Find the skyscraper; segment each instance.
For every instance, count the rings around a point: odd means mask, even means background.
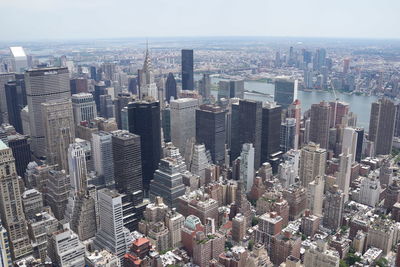
[[[141,148],[140,136],[127,132],[129,131],[120,130],[112,132],[113,159],[114,163],[115,185],[118,190],[126,194],[134,194],[137,203],[141,202],[143,198],[142,171]]]
[[[151,60],[150,54],[148,48],[146,50],[144,63],[142,69],[138,71],[139,83],[139,95],[140,99],[143,99],[148,97],[152,99],[152,100],[156,100],[158,99],[158,95],[156,83],[154,81],[154,75]]]
[[[4,85],[5,87],[5,92],[7,104],[7,106],[8,122],[15,127],[15,130],[19,133],[23,133],[22,125],[21,112],[22,108],[23,108],[21,104],[18,100],[20,98],[18,94],[17,83],[15,80]]]
[[[224,98],[228,99],[233,98],[239,98],[243,99],[244,97],[244,80],[233,80],[231,81],[219,81],[218,98],[219,99]]]
[[[182,64],[182,90],[194,90],[194,75],[193,68],[194,70],[193,63],[193,50],[185,49],[184,48],[181,52]]]
[[[323,213],[323,226],[333,231],[337,231],[339,227],[340,227],[342,223],[344,203],[344,196],[343,192],[339,189],[337,185],[334,185],[325,195],[325,199]]]
[[[371,111],[369,127],[369,140],[374,142],[375,150],[376,155],[387,155],[391,153],[395,122],[396,111],[396,107],[392,101],[388,99],[383,98],[371,104]]]
[[[327,157],[327,153],[325,149],[320,148],[318,144],[313,143],[309,143],[308,145],[301,149],[300,171],[299,172],[300,179],[302,186],[307,187],[309,183],[313,181],[315,177],[319,176],[323,177],[325,174],[325,166]]]
[[[239,135],[239,144],[234,144],[241,146],[245,143],[252,143],[255,150],[254,165],[257,170],[261,163],[261,149],[262,141],[261,143],[262,127],[262,114],[263,116],[262,102],[251,100],[240,100],[239,105]]]
[[[153,201],[157,196],[161,196],[167,205],[172,208],[176,208],[178,203],[177,201],[179,197],[185,194],[186,189],[183,183],[181,171],[182,169],[182,163],[184,166],[184,162],[173,158],[168,157],[161,160],[159,166],[154,175],[154,180],[151,181],[150,188],[150,197]]]
[[[82,121],[92,121],[96,116],[97,118],[97,111],[96,104],[94,100],[93,95],[89,93],[80,93],[78,94],[74,94],[71,96],[74,118],[75,124],[79,124]]]
[[[296,80],[293,81],[285,79],[277,79],[275,82],[275,86],[274,101],[278,103],[277,104],[282,106],[283,109],[286,109],[297,99],[298,81]]]
[[[174,77],[173,73],[170,72],[167,77],[165,88],[166,92],[165,93],[166,97],[166,101],[169,103],[172,97],[175,99],[177,99],[177,86],[176,81]]]
[[[199,102],[197,99],[189,98],[179,98],[181,99],[174,100],[170,102],[171,116],[171,140],[174,145],[178,147],[182,155],[185,155],[185,150],[187,145],[187,141],[196,137],[196,110],[199,106]]]
[[[254,177],[254,148],[252,144],[250,143],[244,143],[242,147],[242,152],[240,156],[240,178],[243,182],[243,185],[246,193],[250,192],[253,185]]]
[[[106,249],[121,258],[127,251],[127,238],[129,234],[129,230],[124,227],[123,221],[123,217],[122,196],[115,191],[107,189],[102,189],[98,191],[98,200],[100,220],[100,227],[96,235],[94,242],[94,247],[97,249]]]
[[[158,101],[150,102],[141,101],[141,102],[130,103],[128,106],[128,110],[129,132],[133,133],[140,136],[143,182],[143,188],[148,191],[150,183],[156,170],[161,157],[161,138],[160,105]]]
[[[358,162],[362,161],[361,160],[363,151],[364,133],[364,129],[362,128],[357,128],[355,129],[357,136],[356,154],[355,159]]]
[[[211,81],[210,74],[208,74],[204,73],[202,78],[199,82],[199,94],[204,98],[202,99],[206,102],[210,99],[211,93]]]
[[[288,116],[289,118],[293,118],[295,119],[296,127],[295,140],[294,145],[294,149],[298,149],[299,144],[301,120],[301,105],[300,100],[297,99],[289,106],[288,111]]]
[[[10,49],[12,57],[12,64],[14,72],[19,73],[23,73],[27,68],[28,70],[28,59],[23,47],[10,47]]]
[[[286,120],[285,121],[281,123],[280,132],[280,149],[282,152],[286,152],[290,150],[295,148],[296,132],[296,119],[292,118],[286,118]]]
[[[225,159],[226,130],[226,111],[218,106],[207,105],[203,105],[198,109],[196,111],[196,141],[199,143],[205,143],[206,149],[210,151],[211,157],[215,164],[223,164]]]
[[[22,177],[25,177],[25,171],[30,161],[31,163],[31,158],[30,145],[28,136],[22,135],[21,135],[17,133],[16,135],[11,135],[7,137],[9,147],[12,149],[13,155],[15,159],[16,170],[18,175]]]
[[[55,99],[41,104],[42,112],[42,119],[44,130],[45,144],[47,160],[51,164],[58,164],[59,168],[68,170],[67,151],[69,144],[73,143],[75,131],[72,107],[70,99]]]
[[[0,139],[0,174],[1,172],[0,181],[0,211],[1,219],[8,233],[8,237],[10,242],[10,247],[14,261],[32,254],[32,249],[28,235],[26,222],[22,204],[20,182],[16,172],[15,160],[9,147],[7,147]]]
[[[100,113],[99,111],[100,116],[107,119],[110,118],[114,118],[115,116],[115,108],[112,99],[111,95],[107,95],[101,95],[100,98]]]
[[[261,163],[267,162],[269,160],[274,156],[271,155],[280,151],[280,129],[279,125],[281,125],[281,119],[282,107],[278,105],[274,102],[268,102],[270,103],[265,103],[262,109],[262,127],[261,140],[262,138],[261,145]]]
[[[112,136],[109,132],[100,131],[92,134],[92,152],[94,164],[94,168],[98,175],[102,177],[105,185],[112,185],[114,182],[114,172],[113,157],[112,140]]]
[[[77,143],[69,144],[68,153],[68,160],[70,179],[70,183],[72,190],[75,194],[85,192],[87,189],[87,169],[85,156],[85,152],[82,146]]]
[[[133,101],[133,96],[128,92],[120,92],[122,93],[118,93],[117,97],[114,101],[115,111],[115,116],[118,127],[118,129],[122,129],[122,123],[123,125],[122,118],[125,115],[122,115],[123,111],[122,110],[127,107],[130,102]]]
[[[355,129],[348,127],[347,127],[343,129],[343,134],[342,149],[342,153],[346,152],[348,149],[348,153],[352,155],[352,163],[354,163],[356,158],[357,148],[357,142],[358,135]]]
[[[8,122],[8,103],[6,95],[5,87],[8,82],[15,81],[15,74],[13,73],[0,73],[0,123],[3,123]]]
[[[329,130],[330,126],[331,110],[329,103],[323,101],[318,104],[313,104],[311,107],[311,111],[310,134],[310,141],[319,144],[321,148],[327,149],[329,140]]]
[[[52,233],[49,238],[48,245],[48,255],[52,261],[52,263],[58,266],[85,266],[85,246],[79,241],[78,237],[74,232],[67,228],[62,230]]]
[[[46,145],[45,136],[45,129],[42,117],[42,108],[41,104],[48,101],[58,99],[69,99],[71,95],[70,93],[69,74],[68,69],[65,67],[58,68],[54,67],[48,68],[41,68],[29,70],[25,73],[25,78],[27,98],[28,103],[30,124],[31,148],[37,157],[43,157],[46,153],[45,149]]]

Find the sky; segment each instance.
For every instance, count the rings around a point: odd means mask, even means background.
[[[49,39],[61,40],[70,39],[119,38],[134,37],[239,36],[314,37],[374,38],[400,39],[400,0],[237,0],[0,0],[0,41],[25,41]]]

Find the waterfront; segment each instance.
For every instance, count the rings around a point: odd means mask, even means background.
[[[375,96],[349,95],[350,94],[337,93],[338,100],[350,103],[350,111],[354,112],[357,116],[357,125],[360,127],[364,127],[368,132],[371,103],[376,101],[379,98]],[[274,84],[264,82],[252,81],[245,81],[245,99],[249,99],[261,101],[273,101],[274,89]],[[298,98],[301,102],[302,113],[310,109],[311,105],[323,101],[334,101],[335,97],[333,92],[321,91],[298,91]],[[217,83],[221,79],[212,77],[212,83]],[[217,98],[217,91],[212,91],[212,94]],[[258,92],[263,94],[256,94],[250,92]]]

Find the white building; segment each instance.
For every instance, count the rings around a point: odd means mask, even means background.
[[[3,227],[0,219],[0,266],[8,267],[12,267],[12,262],[11,253],[9,247],[9,243],[7,230]]]
[[[307,146],[303,147],[301,151],[300,164],[300,169],[299,174],[302,186],[306,187],[310,182],[314,180],[316,176],[322,176],[325,174],[325,170],[327,154],[326,150],[322,148],[317,144],[311,142]]]
[[[354,128],[346,127],[343,131],[342,151],[342,153],[344,153],[348,150],[351,155],[352,153],[352,163],[356,162],[355,161],[356,152],[357,142],[357,138],[358,136]]]
[[[373,172],[367,177],[362,177],[359,195],[358,202],[369,206],[374,207],[379,203],[379,198],[381,190],[380,182],[379,177],[379,173],[375,172]]]
[[[93,95],[89,93],[81,93],[77,94],[73,94],[71,97],[74,117],[75,124],[79,124],[82,121],[90,121],[97,117],[97,113],[96,104],[94,100]]]
[[[240,178],[243,182],[246,193],[250,192],[253,185],[254,179],[254,164],[255,150],[252,143],[244,143],[242,147],[242,151],[240,157]]]
[[[14,72],[19,73],[19,74],[24,73],[27,68],[28,70],[28,59],[23,47],[10,47],[11,54],[13,59],[12,63]]]
[[[352,154],[349,154],[347,149],[345,152],[339,155],[340,162],[339,163],[339,171],[337,174],[337,183],[340,189],[344,194],[344,201],[347,202],[349,198],[349,194],[350,182],[351,174],[352,158],[353,158]]]
[[[54,232],[49,239],[48,244],[48,256],[51,258],[52,262],[58,266],[72,267],[85,266],[85,246],[79,241],[78,237],[74,232],[67,228],[56,232]]]
[[[338,252],[335,250],[329,250],[328,251],[326,242],[322,240],[318,240],[316,245],[311,243],[311,247],[305,251],[304,258],[304,266],[308,266],[329,267],[339,267],[339,263],[340,259]]]
[[[95,251],[91,253],[86,254],[86,263],[88,267],[119,267],[121,266],[121,262],[119,258],[115,255],[106,250],[103,250],[99,251]]]
[[[124,227],[122,201],[122,196],[115,191],[108,189],[103,189],[98,191],[98,200],[100,219],[100,227],[97,233],[94,242],[95,249],[106,249],[121,258],[123,257],[128,250],[128,242],[129,230]]]
[[[186,145],[187,140],[195,138],[196,134],[196,126],[195,111],[199,106],[199,102],[197,99],[189,98],[181,98],[170,102],[171,116],[171,140],[174,145],[179,148],[182,155],[185,155]]]
[[[86,191],[87,185],[87,177],[86,179],[87,171],[86,162],[85,155],[86,157],[83,147],[76,143],[74,143],[69,145],[68,152],[68,162],[71,185],[72,189],[75,194],[79,192]]]
[[[113,161],[112,138],[112,134],[107,132],[101,131],[92,134],[92,153],[93,157],[94,169],[97,172],[98,176],[102,176],[106,185],[114,184],[114,170]]]
[[[323,202],[324,188],[325,184],[324,179],[322,176],[317,176],[314,181],[310,182],[307,188],[307,207],[312,213],[314,215],[321,217],[323,216],[322,210]]]

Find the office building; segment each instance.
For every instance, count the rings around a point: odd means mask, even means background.
[[[342,153],[346,152],[348,149],[348,153],[352,155],[352,163],[354,163],[356,159],[358,138],[358,134],[354,128],[347,127],[343,129],[343,134],[342,149]]]
[[[69,145],[68,152],[68,160],[70,180],[70,184],[73,194],[84,193],[87,189],[87,172],[86,157],[85,152],[82,146],[78,143],[74,143]]]
[[[337,231],[341,227],[342,223],[344,204],[344,195],[337,185],[333,185],[328,191],[325,195],[323,214],[323,226],[333,231]]]
[[[136,201],[135,203],[140,203],[143,198],[142,171],[141,149],[140,136],[127,132],[129,131],[120,130],[112,132],[112,146],[114,166],[115,186],[117,190],[126,194],[131,194],[135,195]]]
[[[92,121],[97,115],[96,103],[95,102],[92,94],[88,93],[79,93],[77,94],[73,94],[71,97],[73,111],[75,124],[79,124],[82,121]]]
[[[349,199],[350,180],[351,176],[352,160],[352,154],[348,154],[348,150],[343,153],[339,155],[339,170],[337,174],[337,183],[339,187],[339,189],[343,192],[344,196],[344,200],[346,203]]]
[[[189,154],[189,156],[186,160],[187,163],[188,161],[188,170],[193,174],[199,176],[201,181],[205,181],[205,173],[206,169],[210,164],[206,149],[204,145],[205,144],[194,144]]]
[[[376,207],[379,202],[380,202],[381,186],[380,180],[378,175],[376,172],[372,172],[366,177],[362,177],[362,179],[360,185],[360,191],[359,193],[358,202],[367,205],[371,207]]]
[[[218,93],[218,98],[219,100],[223,98],[227,99],[234,98],[238,98],[243,99],[244,97],[244,80],[235,80],[231,81],[219,81],[218,86],[219,86]]]
[[[13,71],[20,74],[25,72],[25,70],[27,70],[29,66],[28,62],[28,58],[23,47],[10,47],[10,50],[12,58],[12,63]]]
[[[139,85],[139,98],[142,99],[150,98],[152,100],[157,100],[158,98],[157,86],[155,82],[154,81],[154,77],[153,68],[152,66],[150,54],[148,48],[146,50],[144,63],[142,69],[138,71]]]
[[[323,176],[316,176],[314,180],[309,183],[307,189],[307,209],[314,215],[321,217],[323,216],[322,210],[323,202],[324,190],[325,182]]]
[[[129,233],[128,229],[124,227],[123,221],[123,217],[122,196],[115,191],[107,189],[102,189],[98,191],[98,200],[100,220],[100,226],[96,235],[94,242],[94,247],[99,250],[106,249],[120,258],[122,258],[127,251],[127,238]]]
[[[329,135],[330,124],[331,114],[331,106],[326,102],[322,102],[318,104],[313,104],[311,107],[310,135],[310,141],[320,145],[321,149],[322,148],[328,149]]]
[[[174,145],[179,148],[182,155],[185,155],[186,146],[188,141],[196,137],[196,110],[199,106],[199,102],[197,99],[187,98],[179,98],[181,99],[174,100],[170,102],[171,116],[171,140]]]
[[[70,80],[70,86],[71,94],[77,94],[84,93],[88,93],[88,80],[84,78],[80,77],[79,78],[75,78]]]
[[[46,175],[48,172],[48,178],[46,187],[47,191],[45,194],[45,200],[46,204],[50,206],[52,211],[54,215],[58,220],[63,220],[64,216],[67,206],[70,189],[70,178],[67,174],[65,170],[60,171],[52,170],[51,169],[46,171]]]
[[[193,54],[193,50],[189,49],[184,49],[181,51],[182,69],[182,90],[194,90],[194,68],[193,63],[194,65]]]
[[[231,159],[234,160],[234,156],[239,156],[240,154],[241,148],[244,143],[252,143],[254,147],[255,151],[254,168],[257,169],[261,164],[261,150],[262,128],[262,116],[263,112],[262,107],[262,102],[255,101],[251,100],[240,100],[238,106],[232,104],[232,127],[238,127],[237,130],[232,129],[232,152]]]
[[[4,123],[8,122],[8,102],[7,100],[5,87],[8,82],[16,81],[15,80],[15,73],[0,73],[0,123]]]
[[[222,165],[225,160],[226,129],[226,111],[218,106],[207,105],[203,105],[198,109],[196,111],[196,141],[199,143],[204,143],[207,150],[209,150],[211,155],[212,160],[215,164]]]
[[[165,88],[166,101],[169,103],[171,99],[177,99],[177,84],[175,79],[173,73],[170,72],[167,77]]]
[[[120,93],[119,93],[114,101],[115,111],[115,116],[118,127],[118,129],[122,129],[122,123],[123,124],[127,124],[127,115],[126,113],[128,104],[134,100],[133,96],[128,92],[122,92]],[[121,111],[124,109],[125,107],[125,111]],[[127,128],[122,130],[128,130]],[[126,116],[125,117],[125,118],[122,117]],[[124,121],[124,122],[121,121],[125,120]]]
[[[394,132],[396,111],[396,106],[391,100],[383,98],[371,104],[371,111],[369,127],[369,133],[368,137],[370,141],[374,142],[374,146],[376,155],[387,155],[391,153]]]
[[[33,219],[34,218],[36,214],[41,212],[44,206],[43,201],[43,197],[42,193],[35,189],[28,189],[23,192],[22,197],[22,202],[25,216],[27,220]]]
[[[79,241],[78,237],[74,232],[67,228],[57,231],[51,234],[49,238],[48,245],[48,255],[51,260],[53,264],[60,266],[85,266],[85,246]]]
[[[31,161],[30,142],[28,136],[17,134],[13,135],[9,135],[7,138],[8,142],[8,145],[12,150],[13,155],[15,159],[16,170],[18,175],[22,177],[25,177],[25,172],[28,165]]]
[[[108,95],[101,95],[100,98],[100,106],[99,115],[102,117],[107,119],[116,117],[115,116],[115,108],[113,103],[112,96],[107,94]]]
[[[295,148],[296,136],[296,119],[292,118],[286,118],[286,120],[285,121],[281,123],[280,132],[280,149],[282,152],[286,152],[290,150]]]
[[[23,209],[22,202],[20,182],[16,172],[15,160],[9,147],[7,147],[0,139],[0,173],[2,174],[0,178],[0,210],[1,220],[8,233],[8,238],[10,242],[10,247],[13,259],[13,260],[17,260],[28,256],[33,252],[27,231],[27,226]]]
[[[0,262],[1,266],[8,267],[12,267],[12,259],[11,252],[9,248],[9,241],[8,234],[6,229],[2,224],[0,219]]]
[[[154,173],[158,166],[161,156],[161,131],[160,110],[160,106],[159,102],[142,102],[129,103],[128,108],[129,132],[133,133],[140,136],[142,165],[143,187],[145,191],[148,191],[150,182],[153,178]]]
[[[298,81],[296,80],[293,81],[285,79],[277,79],[276,81],[275,79],[275,84],[274,101],[284,109],[286,109],[297,99]]]
[[[252,144],[250,143],[244,143],[242,147],[242,152],[239,159],[240,161],[240,178],[243,182],[244,188],[246,193],[250,192],[253,185],[254,179],[254,148]]]
[[[268,102],[270,103],[265,103],[262,109],[262,125],[261,140],[262,138],[261,145],[261,163],[263,163],[273,159],[275,154],[280,151],[280,131],[281,119],[282,107],[278,105],[274,102]]]
[[[25,80],[30,122],[30,126],[31,148],[35,156],[40,158],[46,155],[46,142],[45,137],[46,127],[44,126],[42,108],[41,104],[51,100],[62,99],[69,99],[71,95],[70,93],[69,74],[68,69],[64,67],[59,68],[52,67],[48,68],[41,68],[29,70],[25,73]]]
[[[108,93],[108,91],[106,86],[104,82],[105,81],[100,81],[94,85],[94,90],[92,93],[94,97],[94,100],[96,104],[96,110],[99,111],[100,111],[100,96],[103,95],[107,95]]]
[[[199,94],[203,97],[203,101],[205,102],[209,101],[211,94],[211,79],[210,74],[205,74],[207,73],[203,74],[202,78],[199,82]]]
[[[300,169],[299,173],[301,184],[305,187],[307,187],[309,183],[313,181],[315,177],[319,176],[323,177],[325,174],[325,168],[326,164],[327,154],[326,150],[321,148],[318,144],[313,143],[309,143],[309,144],[301,149],[300,165]]]
[[[158,196],[162,197],[165,202],[169,207],[173,208],[177,208],[177,199],[185,193],[186,189],[183,183],[181,171],[184,164],[184,162],[173,158],[168,157],[161,160],[159,164],[159,169],[157,169],[154,175],[154,178],[151,182],[149,191],[151,200],[154,200]]]
[[[75,132],[74,122],[71,101],[68,99],[58,99],[56,100],[52,100],[41,104],[42,108],[42,119],[44,131],[46,154],[47,160],[49,164],[58,164],[60,169],[68,169],[67,152],[69,144],[73,143]]]
[[[23,103],[21,103],[20,98],[21,97],[19,91],[21,90],[21,86],[16,83],[18,82],[14,81],[12,81],[5,84],[4,87],[7,106],[8,123],[9,123],[14,126],[15,130],[19,133],[23,133],[22,125],[21,112],[21,111],[23,107]]]
[[[114,184],[114,164],[113,157],[112,138],[112,134],[104,131],[100,131],[92,134],[92,152],[93,158],[94,168],[98,176],[101,176],[103,181],[105,185],[110,185]]]

